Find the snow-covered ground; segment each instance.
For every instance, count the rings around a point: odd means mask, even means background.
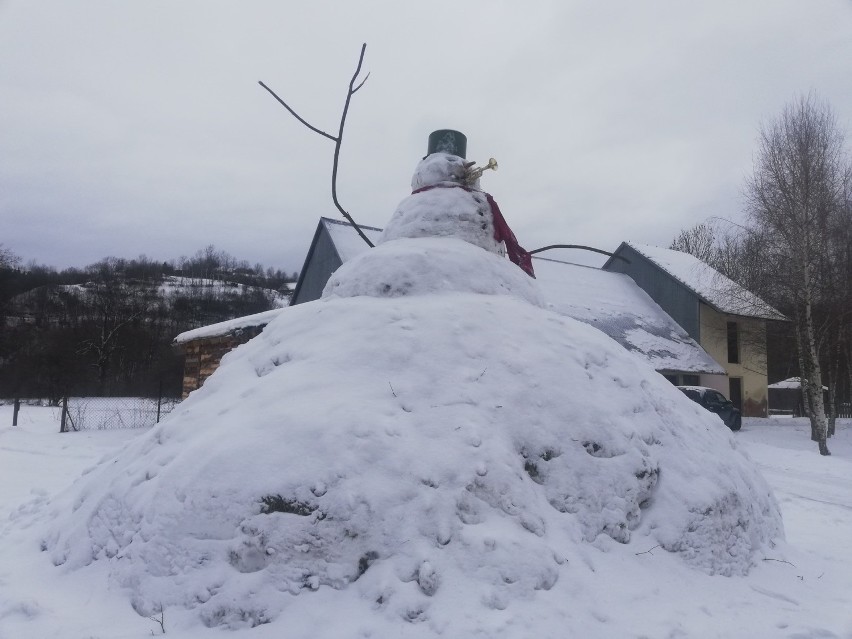
[[[538,605],[563,619],[546,637],[732,637],[847,638],[852,636],[852,420],[841,420],[837,435],[829,441],[833,456],[821,458],[810,440],[807,420],[778,418],[766,420],[748,418],[736,438],[772,486],[782,510],[787,541],[778,545],[776,556],[767,554],[746,577],[708,576],[658,548],[636,548],[608,542],[588,547],[581,561],[557,587],[537,593]],[[0,637],[124,639],[160,635],[160,624],[133,611],[125,591],[109,579],[106,562],[96,562],[73,573],[56,568],[40,547],[39,515],[50,498],[70,486],[85,470],[151,431],[146,429],[59,434],[57,409],[23,406],[16,429],[11,426],[12,407],[0,405]],[[225,632],[227,636],[265,639],[275,637],[363,637],[354,601],[351,609],[323,609],[327,594],[319,590],[303,603],[312,610],[313,623],[294,628],[283,617],[255,628]],[[189,639],[222,636],[222,630],[204,627],[190,611],[166,608],[163,621],[168,636]],[[509,607],[499,635],[524,638],[531,619],[514,615]],[[419,636],[417,626],[403,625],[396,636]],[[624,561],[625,549],[639,561]],[[449,627],[445,636],[455,636]]]
[[[416,190],[399,205],[377,246],[344,263],[330,278],[321,300],[292,307],[272,320],[258,336],[225,356],[216,372],[158,425],[147,431],[59,433],[50,409],[27,409],[19,427],[0,429],[0,463],[3,470],[0,539],[0,636],[17,637],[184,637],[308,638],[507,639],[582,637],[852,637],[852,555],[845,541],[852,523],[850,423],[841,424],[831,459],[817,456],[800,421],[750,422],[736,435],[600,330],[548,310],[540,285],[520,268],[525,259],[516,246],[505,260],[496,235],[497,207],[469,181],[461,158],[435,153],[420,162],[411,183]]]

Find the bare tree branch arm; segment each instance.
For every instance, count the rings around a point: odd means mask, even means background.
[[[340,204],[337,195],[337,177],[340,151],[342,143],[345,122],[351,99],[357,89],[363,85],[369,75],[357,86],[359,87],[353,89],[356,79],[360,73],[366,48],[366,43],[363,43],[361,49],[357,66],[355,71],[350,81],[347,95],[341,117],[338,135],[336,139],[332,173],[332,196],[333,202],[345,219],[349,221],[364,241],[372,248],[374,245],[364,233],[351,216]]]
[[[579,249],[594,252],[618,259],[630,264],[630,260],[618,255],[599,249],[583,245],[563,244],[556,244],[554,245],[550,245],[529,251],[530,256],[531,255],[549,250],[558,248],[569,249]]]
[[[353,89],[351,90],[352,94],[356,93],[366,82],[370,75],[369,71],[364,79]]]
[[[266,90],[301,123],[311,130],[339,144],[339,139],[313,126],[301,117],[269,87],[264,82],[260,81],[257,83]]]

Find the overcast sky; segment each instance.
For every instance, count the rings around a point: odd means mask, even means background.
[[[333,143],[303,128],[256,83],[263,79],[313,125],[334,132],[362,41],[368,43],[364,68],[372,75],[353,100],[344,137],[339,180],[340,200],[360,223],[382,227],[408,191],[413,168],[425,152],[428,133],[437,128],[457,128],[468,136],[468,159],[498,158],[499,170],[482,178],[523,245],[529,249],[553,243],[582,243],[613,251],[623,239],[666,246],[679,230],[714,216],[741,217],[743,180],[750,172],[758,124],[775,117],[796,94],[813,90],[828,101],[852,138],[852,0],[582,1],[392,1],[285,2],[0,0],[0,243],[23,258],[60,267],[86,265],[108,255],[168,259],[190,254],[209,244],[253,263],[299,271],[319,216],[339,217],[329,196]],[[568,252],[548,257],[581,258]]]

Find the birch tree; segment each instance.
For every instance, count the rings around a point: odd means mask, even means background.
[[[747,222],[762,239],[761,270],[772,275],[772,280],[792,308],[805,396],[811,412],[812,433],[821,455],[830,455],[827,445],[828,427],[823,394],[823,371],[820,364],[818,328],[814,310],[826,302],[821,296],[827,288],[824,252],[832,242],[831,233],[844,210],[850,172],[848,159],[844,151],[844,137],[829,106],[812,94],[798,98],[786,106],[780,116],[760,129],[753,176],[746,183]]]

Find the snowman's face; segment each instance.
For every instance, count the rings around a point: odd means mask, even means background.
[[[437,184],[449,182],[464,184],[467,172],[465,167],[466,159],[446,153],[433,153],[424,158],[416,167],[412,180],[412,191]]]

